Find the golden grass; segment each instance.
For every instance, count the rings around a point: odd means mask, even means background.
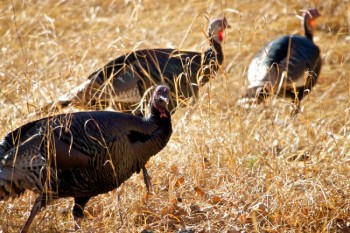
[[[173,117],[174,133],[167,147],[149,162],[149,171],[153,184],[153,194],[147,196],[141,175],[135,175],[117,190],[94,198],[88,204],[87,209],[92,216],[82,223],[82,232],[141,232],[144,228],[154,232],[175,232],[181,229],[192,229],[197,232],[350,232],[350,43],[349,35],[350,10],[348,1],[278,1],[130,1],[61,1],[44,0],[28,2],[14,0],[15,18],[11,1],[0,1],[0,50],[0,105],[1,136],[29,120],[25,116],[47,103],[53,101],[83,81],[88,75],[111,59],[137,48],[172,47],[202,51],[206,48],[205,35],[208,19],[218,16],[226,9],[226,17],[233,28],[226,33],[224,48],[226,60],[220,75],[202,90],[200,101],[190,109],[181,109]],[[317,88],[302,102],[303,110],[294,120],[289,118],[290,106],[289,101],[281,100],[247,111],[236,106],[237,99],[244,93],[246,69],[252,57],[264,43],[284,34],[301,33],[300,21],[294,16],[310,4],[319,7],[322,17],[318,20],[315,40],[322,50],[323,66]],[[55,202],[38,215],[31,228],[32,232],[63,232],[74,228],[71,212],[72,199],[62,199]],[[22,198],[0,203],[0,232],[17,232],[28,217],[35,195],[28,191]],[[233,13],[230,9],[238,11],[240,15]]]

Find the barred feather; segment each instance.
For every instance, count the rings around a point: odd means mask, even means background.
[[[30,216],[23,229],[28,230],[30,225],[38,211],[47,204],[47,198],[74,197],[76,202],[73,211],[74,218],[83,216],[82,209],[90,198],[99,194],[108,192],[118,187],[133,174],[142,171],[146,174],[145,165],[149,159],[165,147],[169,140],[172,132],[171,117],[166,105],[169,93],[169,88],[165,86],[158,86],[154,92],[151,107],[151,113],[149,117],[142,117],[124,113],[104,111],[82,112],[54,116],[31,122],[10,133],[5,137],[0,145],[2,152],[0,156],[0,200],[6,200],[11,197],[17,197],[26,190],[32,190],[40,195],[34,205]],[[150,183],[145,176],[146,187]]]

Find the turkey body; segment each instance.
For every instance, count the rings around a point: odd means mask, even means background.
[[[172,94],[170,99],[169,108],[170,112],[174,112],[178,105],[182,105],[183,101],[193,96],[197,97],[198,93],[198,89],[215,76],[224,58],[221,43],[223,39],[223,32],[229,26],[225,17],[212,21],[209,27],[209,38],[210,48],[204,53],[188,51],[182,51],[174,49],[147,49],[134,51],[128,54],[121,56],[110,62],[100,69],[91,74],[86,81],[74,89],[69,93],[60,97],[57,102],[46,108],[63,108],[71,105],[91,109],[103,109],[110,107],[121,111],[132,112],[139,103],[147,90],[154,85],[165,84],[169,86]],[[135,113],[141,113],[136,110]]]
[[[312,87],[316,84],[317,79],[321,69],[322,63],[320,56],[320,49],[313,42],[313,41],[305,37],[297,35],[290,36],[283,36],[267,44],[258,54],[253,60],[249,68],[248,73],[249,87],[251,92],[255,95],[257,89],[266,86],[271,88],[271,86],[276,88],[281,81],[282,72],[287,71],[286,81],[286,85],[279,95],[289,97],[293,99],[297,98],[300,100],[309,92],[305,90],[311,91]]]
[[[18,137],[19,152],[14,167],[14,174],[17,170],[24,169],[32,170],[24,156],[30,156],[29,153],[41,154],[42,163],[38,164],[53,170],[54,177],[50,177],[51,185],[53,190],[58,190],[57,197],[77,196],[89,194],[95,195],[113,190],[121,184],[135,172],[139,172],[141,168],[149,159],[149,154],[154,155],[160,151],[168,141],[171,132],[169,122],[159,122],[164,124],[157,128],[157,122],[152,119],[135,118],[128,114],[122,114],[114,112],[105,111],[101,112],[82,112],[60,115],[53,117],[42,119],[36,122],[21,139],[15,133],[10,133],[7,138]],[[41,193],[43,184],[33,186],[33,191]],[[23,150],[24,154],[21,154],[22,148],[26,149],[33,144],[37,146],[34,151]],[[12,165],[11,154],[4,160],[6,165],[8,159]],[[64,153],[73,163],[63,160]],[[79,163],[75,163],[73,155],[79,159]],[[17,133],[26,129],[17,128]],[[79,151],[81,155],[76,155],[73,151]],[[40,145],[33,143],[40,141]],[[37,165],[33,162],[33,168]],[[14,189],[20,189],[20,185]],[[138,156],[130,156],[134,154]]]
[[[33,219],[38,211],[45,206],[48,200],[63,197],[75,197],[73,212],[75,219],[83,216],[83,210],[85,205],[91,197],[108,192],[118,187],[134,173],[138,173],[145,165],[148,160],[164,148],[169,141],[172,131],[170,114],[164,107],[163,101],[168,98],[168,87],[159,86],[156,90],[154,96],[150,117],[135,116],[130,114],[106,111],[82,112],[59,115],[31,122],[8,134],[1,143],[1,149],[6,152],[0,156],[0,200],[5,200],[11,197],[17,197],[27,189],[34,191],[40,195],[33,207],[32,212],[24,228],[23,232],[27,231]]]
[[[275,94],[282,97],[287,97],[291,98],[298,108],[301,100],[310,92],[316,83],[320,73],[322,64],[319,47],[313,41],[313,31],[314,21],[319,15],[317,9],[309,9],[304,14],[303,20],[305,33],[305,36],[293,35],[282,36],[266,44],[257,54],[253,59],[248,69],[248,88],[245,98],[256,98],[259,103],[263,101],[267,96]]]
[[[197,96],[199,87],[209,81],[211,75],[213,76],[222,62],[222,56],[216,56],[213,50],[208,50],[205,54],[206,59],[211,61],[211,65],[205,66],[202,62],[202,54],[188,51],[181,51],[170,49],[147,49],[133,52],[127,55],[118,58],[112,61],[102,68],[89,76],[88,81],[68,94],[59,98],[60,105],[64,107],[70,104],[81,106],[94,109],[103,109],[110,105],[119,110],[128,112],[134,109],[141,100],[145,92],[151,87],[158,84],[168,84],[174,97],[170,99],[169,107],[170,111],[175,110],[179,103],[184,100],[193,96]]]

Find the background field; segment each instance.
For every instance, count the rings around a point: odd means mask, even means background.
[[[225,14],[232,28],[227,31],[224,44],[225,62],[219,76],[201,91],[201,98],[195,106],[179,110],[173,117],[174,133],[167,147],[149,162],[148,167],[153,183],[153,195],[147,195],[141,175],[135,175],[117,190],[94,198],[88,204],[87,209],[92,217],[82,222],[82,232],[140,232],[145,229],[154,232],[176,232],[182,229],[191,229],[196,232],[350,232],[350,10],[349,1],[334,0],[306,1],[247,1],[243,0],[221,1],[135,1],[130,0],[60,1],[49,0],[31,1],[0,1],[0,137],[29,120],[26,116],[47,103],[53,101],[80,83],[92,72],[110,60],[126,52],[141,48],[171,47],[199,51],[207,49],[206,33],[208,20]],[[303,111],[294,120],[290,118],[291,104],[286,100],[268,101],[265,106],[260,106],[249,111],[239,108],[236,103],[246,88],[246,70],[252,57],[264,43],[284,34],[301,33],[300,20],[295,16],[308,6],[317,6],[323,16],[317,21],[315,40],[322,50],[323,66],[317,87],[303,102]],[[32,226],[32,232],[66,232],[74,228],[71,212],[73,199],[61,199],[45,209],[35,220]],[[35,197],[34,193],[28,192],[19,199],[0,203],[0,232],[17,232],[28,216]]]

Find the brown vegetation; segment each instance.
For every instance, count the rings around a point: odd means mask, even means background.
[[[299,19],[295,17],[303,9],[309,5],[309,1],[204,1],[128,1],[60,1],[45,0],[41,1],[0,1],[0,86],[0,109],[1,136],[28,121],[27,115],[81,83],[88,75],[111,59],[137,48],[171,47],[203,51],[207,46],[205,39],[208,18],[212,19],[225,13],[232,28],[226,33],[224,49],[226,59],[220,75],[202,90],[200,99],[195,106],[182,109],[175,114],[173,119],[175,131],[167,147],[159,154],[150,160],[148,168],[153,182],[153,195],[146,195],[142,175],[135,175],[118,190],[94,198],[86,207],[92,217],[82,222],[82,232],[141,232],[144,228],[154,232],[174,232],[184,229],[192,229],[196,232],[350,232],[350,17],[350,7],[347,1],[315,1],[310,4],[318,7],[322,15],[317,21],[315,41],[322,50],[323,66],[318,84],[302,103],[303,111],[294,119],[289,118],[290,102],[280,99],[270,101],[249,111],[237,107],[236,103],[245,90],[245,73],[250,60],[262,45],[280,35],[302,32]],[[73,203],[71,199],[61,199],[38,215],[32,226],[32,232],[63,232],[74,228],[70,210]],[[19,199],[0,203],[0,232],[17,232],[25,221],[35,197],[30,191]]]

